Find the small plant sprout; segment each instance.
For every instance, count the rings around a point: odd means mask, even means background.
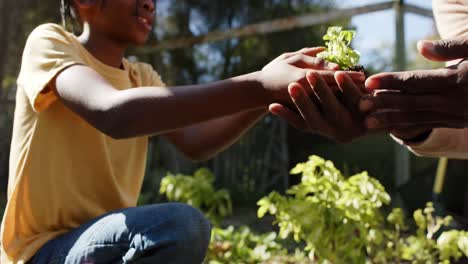
[[[318,54],[317,56],[328,61],[333,62],[338,64],[342,70],[355,70],[352,68],[356,67],[359,62],[360,58],[360,53],[350,47],[351,42],[356,35],[356,31],[352,30],[343,30],[342,27],[329,27],[326,34],[323,38],[326,42],[326,50]]]

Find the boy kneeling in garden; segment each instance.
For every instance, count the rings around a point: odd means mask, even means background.
[[[268,112],[268,106],[274,102],[292,105],[291,94],[297,106],[310,93],[304,87],[313,88],[315,93],[324,97],[333,95],[326,83],[335,83],[333,71],[338,66],[313,58],[322,48],[310,48],[280,56],[260,71],[209,84],[178,87],[165,87],[160,77],[149,64],[131,63],[122,57],[128,45],[144,43],[152,29],[155,5],[151,0],[62,0],[62,12],[78,21],[83,32],[77,37],[55,24],[41,25],[32,32],[25,46],[21,70],[18,80],[17,102],[14,121],[8,192],[8,202],[2,224],[2,263],[199,263],[203,261],[210,238],[210,224],[198,210],[183,204],[164,204],[135,207],[144,175],[148,135],[163,135],[186,155],[195,160],[208,159],[231,145]],[[329,130],[335,124],[325,117],[315,124],[314,131],[336,138],[350,130]],[[271,109],[281,115],[293,114],[278,105],[271,105]],[[363,76],[355,74],[352,79],[363,81]],[[312,113],[310,109],[300,109],[302,113]],[[353,90],[354,98],[360,95],[358,90]],[[343,82],[352,80],[342,76]]]

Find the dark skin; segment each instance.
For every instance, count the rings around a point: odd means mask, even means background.
[[[375,93],[363,98],[360,104],[361,111],[367,114],[366,126],[371,129],[385,129],[401,139],[411,141],[421,135],[428,135],[433,128],[464,128],[468,126],[468,60],[468,37],[460,37],[455,39],[436,41],[422,41],[418,43],[418,50],[426,58],[435,61],[446,61],[459,60],[454,65],[440,69],[389,73],[383,73],[370,77],[366,83],[366,87]]]
[[[319,134],[341,143],[348,143],[369,133],[363,123],[363,118],[357,107],[360,99],[365,93],[361,87],[365,79],[364,75],[358,80],[351,77],[349,72],[336,72],[331,75],[318,74],[318,72],[309,72],[307,77],[308,81],[308,85],[303,85],[299,83],[292,83],[289,87],[289,94],[295,106],[299,111],[294,111],[284,105],[275,103],[270,105],[270,112],[285,119],[294,127],[305,132],[309,132]],[[338,84],[338,88],[329,87],[332,79]],[[308,96],[311,92],[313,96]]]
[[[292,105],[287,89],[289,83],[299,83],[306,85],[308,81],[306,75],[311,70],[320,70],[322,76],[332,76],[337,65],[313,57],[324,48],[306,48],[296,52],[284,54],[273,61],[260,71],[209,84],[174,87],[139,87],[121,91],[116,89],[91,68],[80,65],[70,67],[61,72],[50,84],[64,104],[100,131],[114,138],[121,139],[147,135],[162,135],[169,139],[180,151],[193,160],[204,160],[212,157],[232,144],[268,112],[268,105],[274,102],[280,102],[286,105]],[[110,1],[94,0],[74,0],[73,5],[79,15],[84,30],[79,40],[96,58],[113,67],[121,67],[124,51],[131,44],[143,44],[150,33],[155,6],[151,0],[114,0]],[[355,80],[362,78],[360,73],[351,74]]]
[[[335,135],[331,138],[337,139],[342,142],[348,142],[367,133],[389,132],[408,143],[421,141],[428,137],[434,128],[464,128],[468,126],[468,37],[460,37],[455,39],[438,41],[423,41],[418,44],[418,48],[421,54],[430,60],[445,62],[455,60],[459,61],[451,66],[439,69],[388,73],[382,73],[372,76],[366,81],[365,85],[368,92],[363,92],[349,78],[345,78],[345,73],[337,72],[335,76],[341,92],[335,93],[328,92],[319,97],[320,91],[314,88],[314,84],[310,85],[321,100],[319,104],[308,98],[305,88],[298,84],[291,85],[289,91],[292,98],[298,109],[301,109],[300,115],[279,104],[269,107],[272,112],[287,119],[293,126],[311,132],[317,132],[315,126],[330,127],[324,135]],[[350,131],[343,138],[338,132],[343,129]],[[338,97],[344,98],[345,103],[341,105]],[[364,116],[357,114],[356,110],[357,106]]]

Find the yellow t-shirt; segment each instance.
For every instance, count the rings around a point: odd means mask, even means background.
[[[1,227],[1,263],[25,263],[49,240],[109,211],[136,205],[144,174],[147,149],[147,136],[123,140],[114,140],[97,130],[66,107],[58,100],[54,91],[48,87],[48,83],[63,69],[76,64],[87,65],[99,73],[117,89],[121,90],[142,86],[164,86],[159,76],[150,65],[123,60],[123,69],[114,68],[102,63],[92,56],[78,41],[75,37],[56,24],[46,24],[38,27],[31,33],[25,46],[21,70],[18,80],[17,97],[10,157],[8,201]]]

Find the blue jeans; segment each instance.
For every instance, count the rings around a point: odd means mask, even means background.
[[[211,225],[201,212],[185,204],[172,203],[131,208],[115,211],[102,216],[87,223],[70,232],[60,236],[44,245],[30,261],[31,264],[86,263],[136,263],[141,264],[146,263],[183,264],[202,263],[204,259],[210,239]]]

